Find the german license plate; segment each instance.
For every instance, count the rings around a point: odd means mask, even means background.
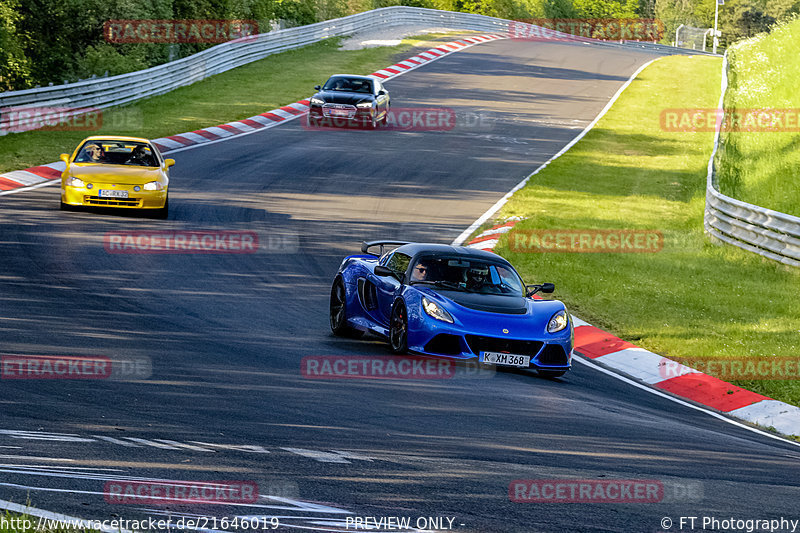
[[[128,191],[122,190],[99,190],[99,196],[102,198],[121,198],[125,199],[129,197]]]
[[[487,364],[492,364],[504,366],[524,367],[528,367],[530,362],[530,356],[514,354],[491,352],[482,352],[482,361]]]
[[[331,109],[329,113],[333,116],[349,116],[349,111],[345,109]]]

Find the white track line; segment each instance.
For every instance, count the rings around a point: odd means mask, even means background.
[[[632,74],[630,78],[626,81],[589,125],[557,153],[550,158],[520,182],[455,239],[452,243],[453,246],[459,246],[479,227],[484,223],[508,202],[514,193],[526,185],[531,178],[545,168],[553,161],[562,155],[566,152],[586,135],[608,111],[622,93],[643,70],[654,62],[661,58],[656,58],[644,64]]]
[[[557,153],[540,166],[505,195],[463,232],[452,242],[452,246],[459,246],[479,227],[484,223],[508,202],[514,193],[526,185],[531,178],[545,168],[553,161],[565,153],[588,133],[610,109],[623,92],[644,69],[660,58],[656,58],[644,64],[631,75],[589,125]],[[731,424],[773,439],[800,447],[800,443],[767,432],[741,423],[710,409],[698,406],[632,380],[617,373],[606,369],[586,359],[577,356],[573,359],[636,387],[677,403],[705,413]]]
[[[793,441],[770,433],[755,427],[750,426],[732,419],[722,414],[694,404],[671,395],[649,386],[639,383],[620,374],[602,367],[590,360],[576,355],[573,360],[620,380],[628,384],[684,406],[704,413],[733,425],[778,441],[800,447],[800,442]]]

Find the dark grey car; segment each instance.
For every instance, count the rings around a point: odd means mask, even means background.
[[[338,74],[330,77],[324,85],[314,87],[318,91],[310,100],[310,109],[308,117],[309,126],[330,125],[345,125],[350,124],[363,125],[374,129],[379,124],[387,121],[390,104],[390,98],[388,92],[379,80],[365,76]]]

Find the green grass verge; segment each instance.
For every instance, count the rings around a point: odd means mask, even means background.
[[[719,93],[721,62],[720,58],[671,56],[655,62],[641,73],[594,129],[573,148],[531,179],[529,185],[517,192],[499,214],[499,218],[514,216],[527,217],[500,240],[497,251],[515,264],[528,282],[556,282],[557,294],[577,316],[649,350],[671,358],[696,359],[769,358],[776,355],[800,357],[800,298],[800,270],[793,270],[734,247],[715,245],[702,233],[706,166],[712,147],[713,133],[699,132],[678,133],[662,131],[658,120],[663,108],[714,107]],[[534,253],[511,249],[510,244],[520,230],[537,228],[604,229],[640,229],[660,231],[664,237],[664,249],[656,253]],[[796,381],[758,380],[736,384],[800,406],[800,384]]]
[[[800,54],[797,47],[800,40],[800,18],[774,29],[770,34],[762,34],[733,46],[729,52],[730,69],[729,84],[725,99],[726,109],[794,109],[794,131],[774,132],[729,132],[723,135],[723,145],[719,154],[718,175],[721,192],[741,200],[782,212],[800,216],[800,188],[797,183],[800,166],[800,134],[798,130],[798,110],[800,106]]]
[[[10,134],[0,137],[0,173],[57,161],[60,153],[71,152],[83,138],[89,135],[102,134],[129,135],[156,138],[195,130],[249,117],[311,96],[314,92],[313,86],[323,83],[331,74],[342,72],[366,74],[390,65],[398,60],[396,56],[421,46],[433,46],[432,40],[455,35],[443,33],[417,36],[403,40],[400,45],[349,51],[339,50],[340,38],[330,39],[298,49],[280,53],[162,95],[148,99],[126,107],[108,110],[103,113],[102,126],[95,131],[34,131]]]

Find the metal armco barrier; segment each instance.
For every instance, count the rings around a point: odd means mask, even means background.
[[[264,58],[272,54],[308,45],[332,37],[346,35],[372,28],[414,24],[505,34],[509,31],[512,21],[482,15],[403,6],[392,6],[304,26],[280,30],[223,43],[185,58],[131,73],[61,85],[0,93],[0,109],[11,107],[29,107],[97,110],[115,106],[122,106],[185,86],[226,71]],[[677,53],[675,48],[630,40],[624,44],[570,36],[552,31],[551,35],[568,39],[590,41],[600,45],[615,46],[638,46],[662,53]],[[10,117],[0,116],[0,135],[7,134]]]
[[[486,16],[401,6],[393,6],[304,26],[281,30],[223,43],[185,58],[143,70],[120,75],[55,86],[0,93],[0,108],[15,107],[40,107],[78,109],[100,109],[128,104],[146,98],[165,93],[237,67],[256,61],[272,54],[308,45],[332,37],[346,35],[373,28],[411,24],[425,24],[455,28],[494,32],[508,31],[509,21]],[[8,118],[0,116],[0,132],[7,132]]]
[[[714,146],[708,167],[704,227],[707,233],[719,240],[793,267],[800,267],[800,218],[737,200],[719,192],[716,176],[715,157],[720,144],[720,129],[718,125],[715,135]],[[728,62],[727,53],[723,59],[721,93],[718,109],[722,109],[728,82],[727,74]]]

